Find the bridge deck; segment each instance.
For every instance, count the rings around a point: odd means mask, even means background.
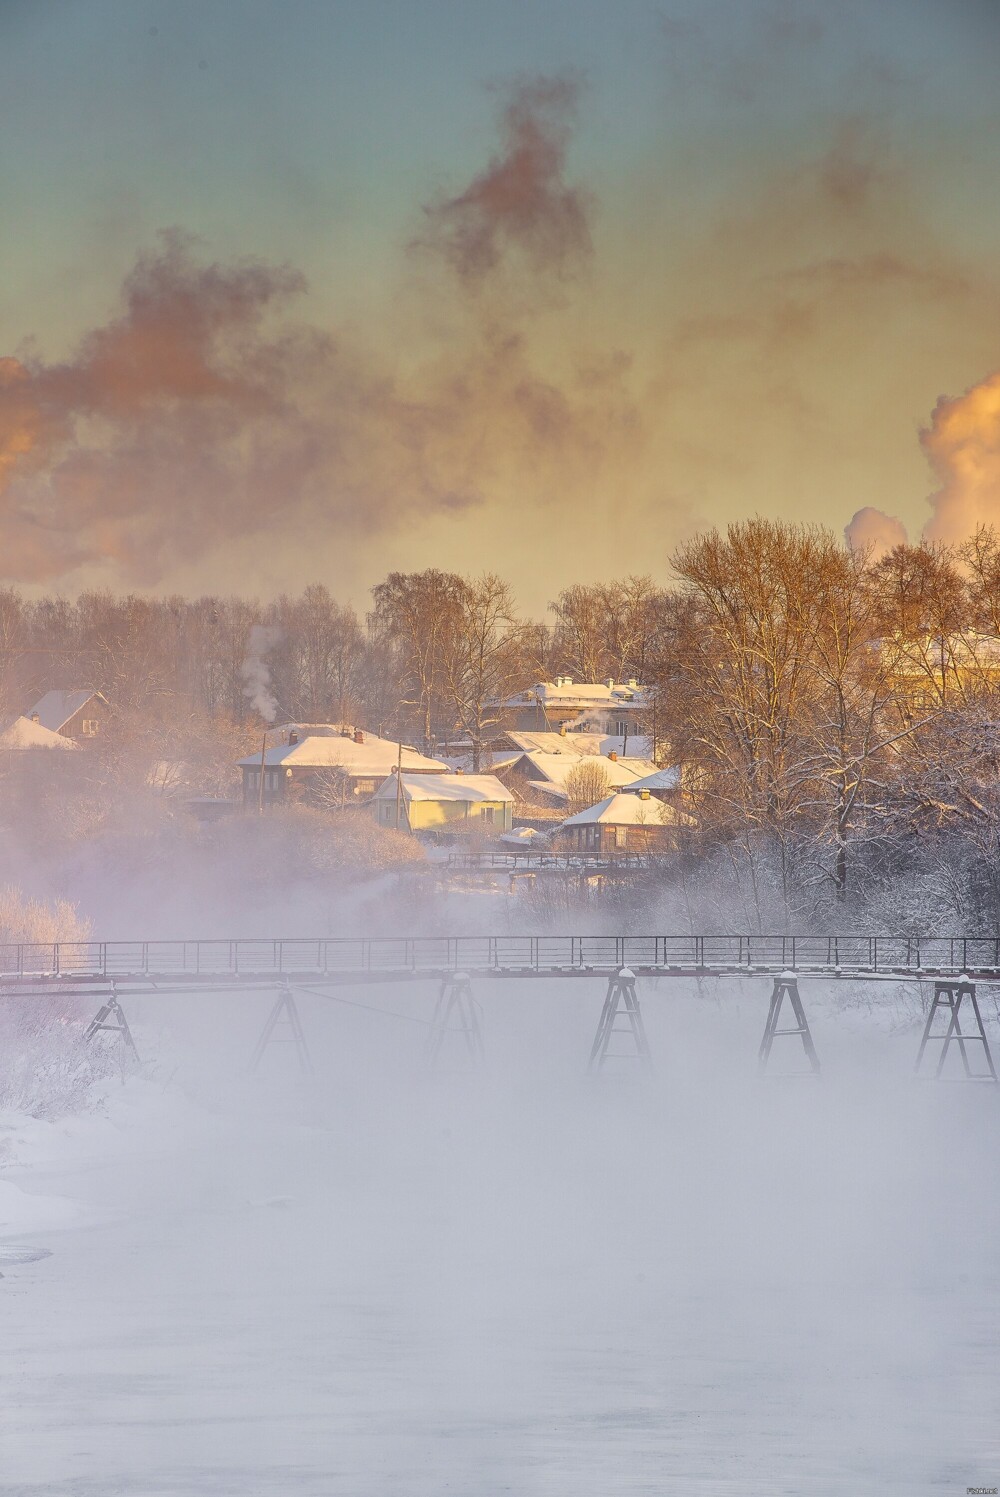
[[[805,975],[852,978],[953,976],[964,973],[979,980],[1000,981],[1000,937],[909,938],[862,936],[751,936],[747,935],[625,936],[583,936],[385,937],[108,942],[0,945],[0,988],[13,989],[31,984],[86,985],[118,981],[185,986],[232,986],[288,980],[346,983],[402,980],[465,971],[478,977],[568,977],[601,974],[626,966],[641,975],[670,977],[767,973],[793,970]]]

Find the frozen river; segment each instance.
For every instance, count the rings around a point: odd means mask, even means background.
[[[545,995],[538,984],[492,986],[484,995],[491,1061],[487,1078],[421,1076],[420,1028],[352,1010],[302,1006],[320,1078],[309,1087],[293,1080],[287,1053],[269,1054],[259,1080],[235,1079],[263,1014],[221,999],[207,1016],[135,1006],[138,1036],[160,1059],[156,1074],[109,1090],[102,1111],[54,1124],[8,1119],[9,1166],[0,1198],[0,1244],[50,1248],[44,1261],[4,1267],[0,1410],[0,1491],[21,1494],[274,1497],[609,1496],[615,1493],[920,1495],[1000,1485],[1000,1209],[996,1181],[1000,1123],[997,1088],[918,1084],[908,1076],[916,1035],[895,1036],[864,1012],[818,1014],[813,1025],[826,1068],[822,1081],[757,1079],[753,1062],[767,997],[649,995],[645,1010],[658,1068],[652,1085],[588,1083],[580,1075],[601,1000],[570,982]],[[371,999],[420,1017],[430,994],[416,990]]]

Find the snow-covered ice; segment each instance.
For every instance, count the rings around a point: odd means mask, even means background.
[[[1000,1483],[1000,1395],[994,1362],[1000,1324],[997,1088],[915,1082],[909,1074],[918,1035],[911,1025],[889,1035],[890,990],[846,1014],[805,997],[824,1067],[823,1080],[757,1078],[754,1064],[770,986],[639,984],[657,1072],[649,1085],[623,1062],[620,1084],[582,1077],[604,992],[599,978],[480,984],[491,1066],[485,1079],[421,1073],[421,1027],[319,1000],[299,1000],[318,1075],[308,1087],[294,1077],[291,1048],[269,1052],[259,1078],[238,1077],[268,1007],[263,997],[136,1001],[128,1012],[144,1052],[161,1056],[157,1073],[105,1088],[100,1110],[57,1122],[6,1119],[7,1165],[0,1186],[0,1246],[49,1248],[49,1259],[0,1265],[5,1330],[0,1389],[0,1491],[35,1496],[442,1497],[604,1497],[625,1492],[853,1497],[952,1492]],[[418,1019],[434,1007],[429,985],[345,994]]]

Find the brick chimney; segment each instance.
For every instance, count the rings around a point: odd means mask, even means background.
[[[354,743],[358,745],[363,745],[365,741],[364,732],[357,728],[354,733]]]

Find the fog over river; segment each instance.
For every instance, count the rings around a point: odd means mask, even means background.
[[[257,1076],[242,1073],[271,1001],[265,995],[135,999],[126,1005],[146,1065],[124,1085],[109,1083],[93,1108],[66,1120],[3,1118],[0,1230],[4,1351],[0,1360],[0,1491],[42,1497],[258,1497],[609,1497],[623,1493],[910,1497],[1000,1485],[1000,1200],[996,1187],[1000,1110],[996,1087],[913,1080],[919,1011],[887,985],[847,1008],[847,990],[802,983],[824,1069],[820,1080],[756,1075],[769,986],[639,982],[656,1072],[619,1060],[617,1080],[585,1076],[604,988],[597,978],[479,983],[489,1062],[485,1075],[463,1074],[456,1047],[439,1075],[423,1069],[430,983],[346,990],[339,996],[390,1011],[379,1015],[317,997],[299,999],[316,1077],[299,1079],[291,1046],[269,1048]],[[795,1040],[777,1039],[773,1071],[802,1064]],[[26,1246],[52,1255],[18,1263]]]

